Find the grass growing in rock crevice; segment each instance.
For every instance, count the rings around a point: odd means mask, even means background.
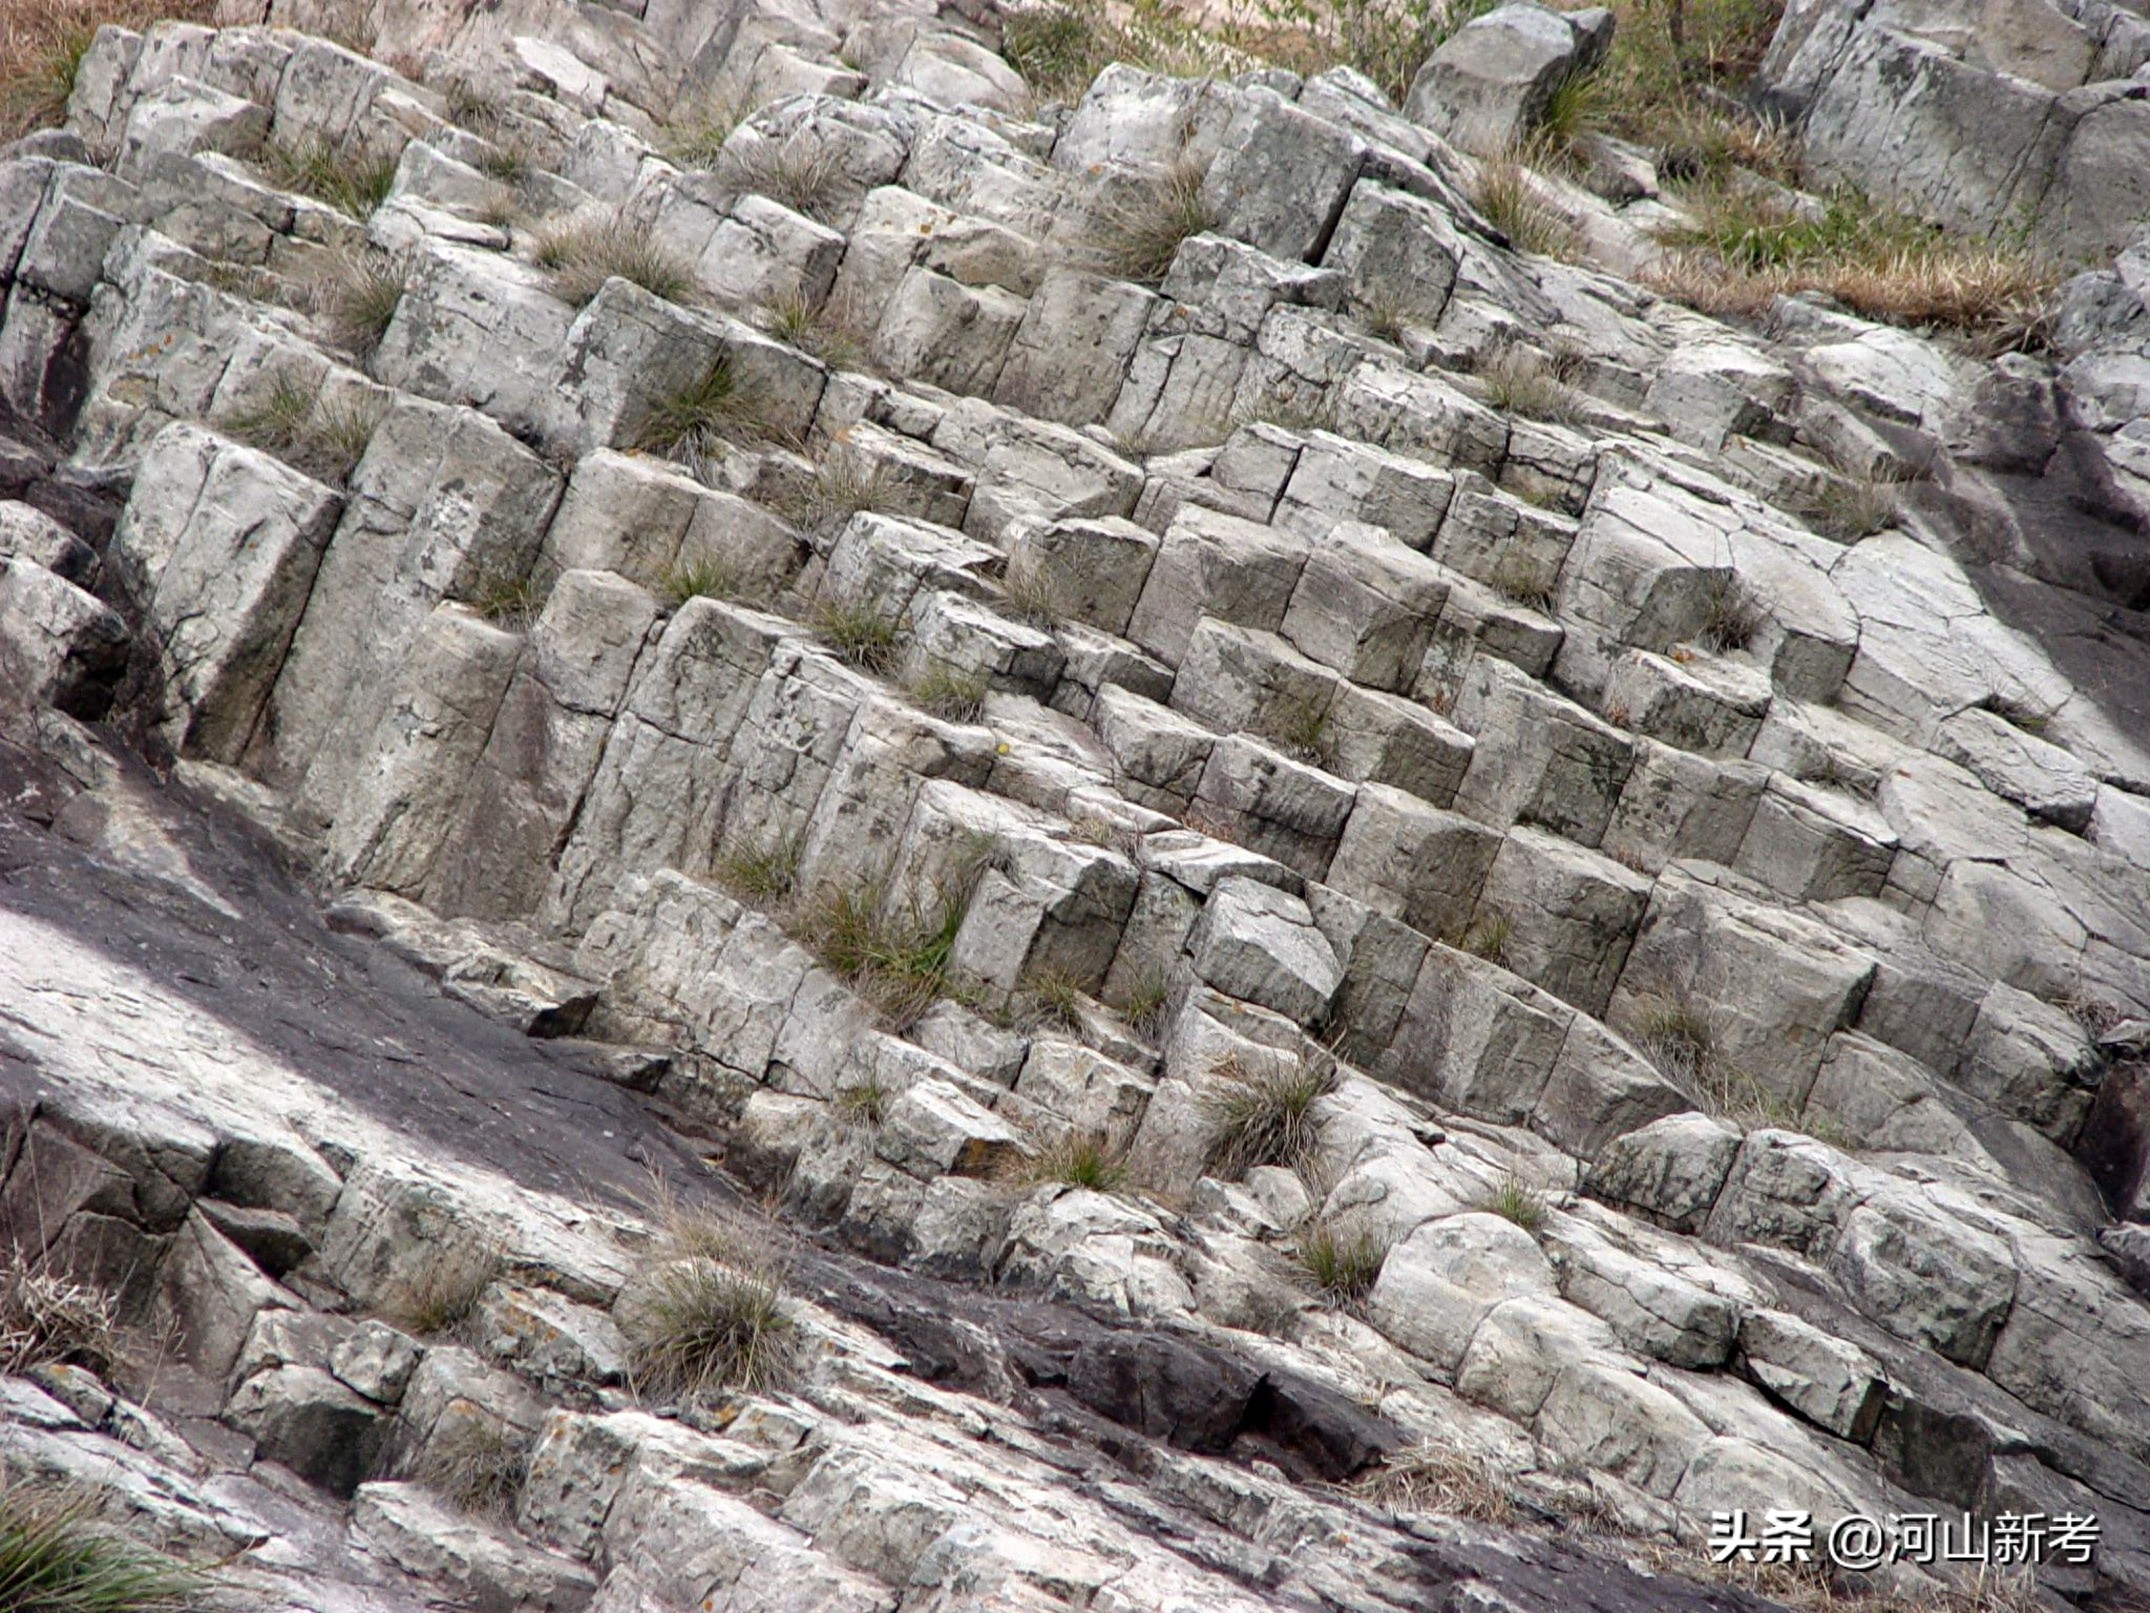
[[[798,916],[792,928],[800,940],[874,1008],[887,1025],[900,1032],[915,1023],[936,1000],[954,993],[949,970],[954,944],[985,866],[984,859],[965,855],[948,871],[933,878],[923,892],[915,883],[899,895],[882,882],[832,888]]]
[[[660,1182],[654,1207],[656,1230],[646,1268],[624,1293],[616,1314],[629,1347],[631,1378],[638,1393],[687,1400],[730,1390],[762,1392],[784,1389],[796,1375],[805,1338],[778,1264],[728,1215],[684,1205]]]
[[[279,376],[260,403],[227,419],[222,425],[231,435],[326,483],[342,485],[363,454],[387,409],[386,400],[355,394],[324,400],[319,390],[309,390],[291,376]]]
[[[436,1433],[406,1466],[403,1475],[463,1512],[501,1524],[511,1520],[527,1474],[533,1439],[528,1432],[488,1415],[471,1415]]]
[[[7,0],[0,8],[0,144],[62,121],[82,61],[99,27],[107,24],[140,30],[159,20],[208,21],[213,11],[213,0]]]
[[[1212,1073],[1221,1080],[1204,1104],[1213,1135],[1213,1168],[1228,1179],[1242,1178],[1250,1169],[1268,1164],[1296,1170],[1309,1163],[1319,1142],[1319,1124],[1312,1110],[1316,1102],[1337,1088],[1337,1061],[1320,1052],[1280,1067],[1250,1068],[1235,1056],[1223,1060]]]
[[[635,448],[693,465],[730,442],[739,444],[776,440],[783,436],[770,417],[762,390],[740,372],[728,355],[717,359],[699,378],[651,402],[632,440]]]
[[[1513,1524],[1518,1518],[1515,1478],[1475,1451],[1426,1441],[1391,1453],[1354,1485],[1355,1492],[1374,1503],[1405,1512],[1436,1512],[1497,1525]]]
[[[19,1480],[0,1479],[0,1607],[25,1613],[183,1613],[201,1606],[210,1586],[202,1575],[136,1546],[98,1520],[95,1499],[87,1494],[34,1488]]]
[[[1842,187],[1830,193],[1818,214],[1808,213],[1758,187],[1722,187],[1685,199],[1693,217],[1659,236],[1671,252],[1649,278],[1657,289],[1710,313],[1760,316],[1777,296],[1817,291],[1870,318],[1899,325],[1936,327],[1961,335],[1985,351],[2036,347],[2046,339],[2048,299],[2061,278],[2061,267],[2024,241],[2001,238],[1979,240],[1958,236]]]
[[[1100,267],[1121,278],[1155,284],[1165,278],[1182,242],[1211,228],[1216,219],[1202,196],[1204,172],[1192,159],[1181,158],[1161,173],[1134,182],[1124,193],[1105,203],[1091,224],[1090,247]]]
[[[0,1376],[19,1374],[42,1366],[77,1365],[104,1376],[122,1361],[117,1298],[107,1291],[75,1281],[26,1257],[20,1249],[12,1248],[0,1257]]]
[[[273,183],[283,190],[305,195],[364,223],[385,200],[393,183],[397,164],[393,160],[333,145],[316,137],[266,147],[260,164]]]
[[[1022,1165],[1022,1180],[1034,1184],[1060,1184],[1102,1193],[1117,1193],[1129,1179],[1123,1150],[1096,1133],[1070,1131],[1040,1150],[1036,1157]]]
[[[683,303],[692,299],[695,284],[687,264],[655,241],[649,227],[616,214],[576,218],[544,227],[533,241],[533,260],[550,275],[555,294],[578,309],[593,301],[608,279],[621,278],[667,301]]]
[[[1296,1248],[1299,1261],[1329,1301],[1345,1305],[1356,1305],[1372,1290],[1387,1252],[1371,1234],[1363,1230],[1352,1231],[1325,1220],[1311,1220],[1299,1231]]]

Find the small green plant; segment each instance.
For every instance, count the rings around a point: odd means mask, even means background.
[[[1534,1235],[1543,1227],[1547,1212],[1546,1196],[1540,1189],[1511,1172],[1497,1184],[1478,1206],[1482,1210],[1508,1220],[1523,1230]]]
[[[870,1078],[838,1089],[832,1098],[832,1109],[838,1119],[851,1126],[877,1128],[883,1123],[891,1096],[888,1090],[877,1078]]]
[[[921,709],[942,720],[962,724],[974,724],[982,717],[989,685],[983,676],[937,662],[911,683],[909,693]]]
[[[1214,214],[1202,197],[1204,170],[1190,159],[1180,158],[1159,174],[1135,183],[1128,192],[1105,206],[1093,223],[1092,248],[1104,269],[1122,278],[1149,283],[1162,281],[1182,244],[1189,237],[1203,233],[1215,223]]]
[[[1512,933],[1512,921],[1504,914],[1491,910],[1478,913],[1464,932],[1458,944],[1460,949],[1493,964],[1504,966]]]
[[[753,901],[764,903],[780,902],[792,893],[802,852],[798,836],[771,837],[763,842],[740,847],[718,860],[715,871],[722,883]]]
[[[1547,614],[1551,613],[1555,604],[1557,581],[1537,559],[1521,551],[1512,550],[1505,553],[1495,562],[1487,579],[1489,586],[1510,602]]]
[[[1036,1026],[1078,1031],[1082,1028],[1089,998],[1076,982],[1066,975],[1052,971],[1041,971],[1025,979],[1021,995],[1027,1020]]]
[[[16,1375],[37,1367],[66,1364],[82,1366],[102,1376],[108,1374],[122,1361],[116,1297],[107,1291],[78,1283],[31,1260],[18,1248],[10,1248],[0,1266],[0,1376]]]
[[[477,1414],[442,1420],[448,1425],[436,1432],[406,1469],[405,1476],[466,1513],[501,1523],[511,1520],[526,1477],[533,1442],[529,1433],[491,1415]]]
[[[1403,340],[1409,320],[1409,313],[1405,302],[1391,291],[1383,290],[1359,306],[1360,317],[1368,333],[1379,340],[1395,344]]]
[[[1049,1145],[1025,1166],[1024,1175],[1032,1183],[1056,1183],[1102,1193],[1118,1192],[1126,1183],[1128,1174],[1123,1151],[1095,1133],[1069,1131]]]
[[[1398,1511],[1440,1513],[1492,1524],[1510,1524],[1518,1518],[1515,1479],[1475,1451],[1433,1444],[1429,1440],[1389,1454],[1380,1465],[1358,1481],[1356,1488],[1365,1498]]]
[[[783,499],[778,510],[788,521],[808,531],[820,533],[834,532],[859,511],[887,511],[896,507],[896,482],[881,464],[863,470],[851,456],[845,455],[828,457],[817,468],[813,479]]]
[[[505,1250],[498,1239],[483,1239],[468,1249],[442,1251],[392,1290],[381,1307],[384,1316],[406,1331],[423,1338],[452,1333],[472,1316],[487,1289],[501,1273]]]
[[[914,886],[898,899],[881,883],[832,889],[800,920],[801,939],[831,969],[846,980],[898,1033],[909,1028],[937,999],[950,993],[947,967],[984,863],[965,856],[949,871],[933,880],[925,895]]]
[[[1235,1056],[1224,1059],[1213,1072],[1220,1082],[1204,1103],[1213,1134],[1213,1163],[1226,1177],[1237,1179],[1256,1166],[1277,1165],[1296,1170],[1310,1161],[1320,1136],[1313,1109],[1317,1100],[1335,1090],[1338,1077],[1335,1059],[1319,1053],[1286,1065],[1249,1068]]]
[[[1770,619],[1761,602],[1738,574],[1729,570],[1716,570],[1708,573],[1704,593],[1704,618],[1699,634],[1701,642],[1714,653],[1725,653],[1748,648]]]
[[[761,323],[772,337],[821,361],[833,370],[857,369],[863,357],[863,342],[851,325],[824,304],[816,304],[799,291],[780,293],[761,308]]]
[[[281,459],[316,479],[335,484],[342,484],[364,453],[387,408],[386,401],[353,392],[324,402],[318,390],[309,390],[289,375],[280,375],[260,403],[229,418],[223,425],[230,434]]]
[[[308,302],[324,317],[333,340],[363,360],[371,355],[388,329],[407,287],[408,267],[403,259],[375,253],[347,260],[309,288]]]
[[[1283,701],[1274,714],[1274,736],[1280,748],[1295,759],[1315,767],[1328,767],[1330,758],[1329,702],[1325,698],[1301,696]]]
[[[1118,58],[1101,8],[1089,5],[1050,4],[1003,12],[1001,50],[1006,61],[1040,94],[1071,101],[1076,99],[1102,69]]]
[[[534,171],[535,165],[527,147],[518,140],[488,145],[487,149],[477,155],[476,168],[496,183],[512,190],[524,186]]]
[[[1558,367],[1528,349],[1511,347],[1502,349],[1483,362],[1478,371],[1493,407],[1531,419],[1566,424],[1578,419],[1581,412],[1580,399],[1558,372]]]
[[[633,1378],[639,1391],[695,1400],[723,1390],[762,1392],[779,1388],[789,1381],[797,1364],[802,1335],[778,1273],[746,1259],[729,1263],[702,1255],[670,1259],[649,1274],[647,1296],[626,1318]]]
[[[1169,999],[1169,985],[1162,971],[1153,970],[1144,974],[1128,991],[1123,1001],[1116,1005],[1130,1027],[1143,1037],[1154,1037],[1160,1028]]]
[[[1597,129],[1603,118],[1604,80],[1597,72],[1570,72],[1560,81],[1541,116],[1534,134],[1541,149],[1563,158],[1571,156],[1582,141]]]
[[[1578,245],[1573,228],[1539,196],[1523,154],[1511,152],[1480,159],[1476,178],[1467,191],[1470,202],[1489,224],[1504,235],[1516,251],[1556,257],[1573,256]]]
[[[705,558],[673,564],[659,580],[659,593],[674,610],[693,598],[704,597],[720,601],[729,601],[739,598],[744,591],[743,582],[736,567],[718,558]]]
[[[304,194],[363,222],[385,201],[392,186],[397,165],[394,160],[335,146],[315,136],[288,143],[270,145],[264,150],[262,164],[272,181],[282,189]]]
[[[546,227],[537,235],[532,248],[535,263],[550,274],[554,293],[578,309],[593,300],[609,279],[618,278],[635,284],[655,296],[677,303],[692,301],[696,290],[690,269],[672,253],[657,243],[648,227],[616,212],[605,216],[580,217]]]
[[[482,573],[471,589],[467,603],[489,622],[514,631],[526,631],[542,612],[547,591],[530,575],[495,567]]]
[[[1356,1304],[1372,1290],[1387,1252],[1367,1231],[1347,1231],[1326,1220],[1318,1219],[1309,1222],[1300,1230],[1296,1244],[1299,1261],[1330,1301],[1341,1304]]]
[[[0,1607],[27,1613],[182,1613],[200,1606],[209,1586],[203,1576],[149,1552],[112,1531],[98,1519],[95,1499],[87,1493],[35,1489],[20,1480],[0,1481]]]
[[[795,134],[784,138],[768,138],[725,145],[715,169],[727,182],[827,224],[846,194],[847,183],[840,151],[835,146]]]
[[[658,145],[666,156],[682,167],[709,171],[717,166],[727,140],[754,108],[744,96],[722,96],[679,116],[662,130]]]
[[[691,462],[724,444],[771,440],[781,435],[770,419],[761,390],[738,372],[728,356],[719,358],[698,379],[652,403],[632,441],[639,450]]]
[[[898,642],[898,625],[868,606],[848,605],[825,599],[816,609],[811,622],[815,632],[848,664],[877,675],[885,674],[895,662]]]

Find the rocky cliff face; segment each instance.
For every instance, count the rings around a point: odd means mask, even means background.
[[[1510,18],[1429,66],[1402,113],[1352,71],[1181,80],[1115,65],[1070,106],[1035,101],[981,11],[571,4],[379,8],[371,57],[317,34],[354,19],[279,0],[267,16],[97,33],[58,130],[0,152],[0,659],[7,707],[0,1221],[21,1265],[90,1283],[161,1359],[0,1380],[10,1465],[92,1486],[106,1508],[268,1606],[668,1609],[1674,1608],[1755,1604],[1678,1578],[1714,1512],[2095,1514],[2099,1555],[1984,1594],[2123,1606],[2150,1593],[2150,732],[2132,460],[2144,306],[2131,252],[2069,284],[2052,354],[1995,359],[1801,298],[1734,329],[1600,271],[1517,252],[1471,205],[1466,135],[1536,115],[1559,64],[1603,49],[1601,16]],[[2131,95],[2138,19],[1802,6],[1787,16],[1765,77],[1802,114],[1813,159],[1981,228],[2028,208],[2071,242],[2115,247]],[[668,1292],[714,1262],[781,1278],[786,1370],[694,1394],[652,1365]],[[1984,110],[1995,93],[2038,104],[2020,161]],[[690,150],[659,134],[723,103],[755,109]],[[1895,1564],[1867,1591],[1933,1597],[1942,1570]]]

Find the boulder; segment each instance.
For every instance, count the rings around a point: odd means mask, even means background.
[[[1411,118],[1454,144],[1491,157],[1521,143],[1543,118],[1556,92],[1571,78],[1593,71],[1610,46],[1614,24],[1610,13],[1598,9],[1563,14],[1532,3],[1503,5],[1458,29],[1420,68],[1406,97],[1405,110]]]
[[[1259,881],[1237,876],[1223,880],[1212,891],[1188,941],[1188,954],[1197,975],[1225,994],[1275,1010],[1302,1024],[1320,1024],[1342,979],[1334,953],[1304,901]]]
[[[1388,1252],[1367,1302],[1369,1319],[1393,1340],[1428,1363],[1439,1380],[1452,1382],[1479,1323],[1495,1305],[1523,1294],[1555,1294],[1554,1270],[1532,1236],[1514,1223],[1491,1213],[1472,1212],[1424,1222]]]

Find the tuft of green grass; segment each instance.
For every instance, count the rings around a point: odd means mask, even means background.
[[[201,1606],[209,1586],[203,1576],[133,1544],[97,1521],[95,1500],[87,1494],[34,1489],[20,1481],[0,1482],[0,1607],[25,1613],[184,1613]]]
[[[1055,971],[1041,971],[1030,976],[1024,981],[1021,996],[1025,1020],[1037,1027],[1053,1027],[1070,1031],[1080,1031],[1089,997],[1073,979]]]
[[[535,263],[550,274],[554,293],[574,307],[585,307],[611,278],[624,279],[667,301],[683,304],[694,299],[695,285],[689,268],[673,254],[656,243],[649,228],[616,212],[607,216],[577,218],[544,227],[531,247]]]
[[[813,611],[812,628],[845,663],[876,675],[884,675],[894,665],[898,644],[898,625],[867,606],[852,606],[825,600]]]
[[[793,889],[801,855],[799,837],[793,835],[742,848],[718,860],[715,872],[722,883],[751,900],[763,903],[779,902],[788,897]]]
[[[82,1366],[104,1377],[122,1361],[116,1295],[75,1281],[28,1259],[18,1247],[11,1247],[0,1261],[0,1376],[16,1375],[37,1367],[67,1364]]]
[[[652,1272],[648,1303],[633,1315],[627,1332],[634,1380],[639,1391],[696,1400],[727,1389],[760,1392],[783,1388],[796,1371],[802,1333],[777,1272],[749,1260],[721,1261],[702,1255],[672,1259]]]
[[[318,390],[309,391],[289,375],[279,375],[261,403],[222,422],[231,435],[271,454],[318,480],[341,485],[363,455],[388,407],[384,399],[349,396],[324,402]]]
[[[1508,944],[1512,935],[1512,921],[1505,915],[1491,910],[1476,915],[1457,943],[1460,949],[1495,965],[1505,966]]]
[[[891,1097],[890,1091],[878,1079],[870,1077],[866,1080],[840,1088],[831,1099],[833,1113],[847,1125],[876,1129],[884,1122]]]
[[[933,881],[928,895],[913,887],[899,901],[883,883],[831,889],[798,921],[799,938],[824,964],[846,980],[898,1033],[909,1028],[936,1000],[951,993],[947,967],[984,863],[967,857],[951,871]]]
[[[260,162],[271,181],[281,189],[309,196],[363,223],[388,198],[397,166],[394,160],[336,146],[310,135],[297,141],[268,145]]]
[[[830,368],[840,370],[857,369],[862,361],[864,345],[857,331],[824,304],[816,304],[797,291],[782,293],[764,304],[760,312],[762,325],[772,337],[817,359]]]
[[[1105,208],[1092,223],[1091,247],[1103,269],[1122,278],[1149,283],[1163,280],[1184,240],[1210,229],[1216,218],[1202,198],[1204,171],[1190,159],[1182,157],[1158,175],[1147,177]]]
[[[678,116],[661,131],[658,144],[664,155],[682,167],[707,171],[716,167],[722,155],[725,143],[753,109],[744,96],[723,96]]]
[[[1481,158],[1476,176],[1468,190],[1468,199],[1487,223],[1504,235],[1515,251],[1562,258],[1575,255],[1580,245],[1571,226],[1539,196],[1529,172],[1528,159],[1543,156],[1533,148]]]
[[[1124,1001],[1115,1005],[1132,1029],[1143,1037],[1154,1037],[1161,1028],[1164,1012],[1169,1000],[1169,988],[1164,973],[1153,970],[1140,978],[1127,993]]]
[[[1329,701],[1318,698],[1301,697],[1287,700],[1275,711],[1273,733],[1278,746],[1295,759],[1317,768],[1326,768],[1331,761]]]
[[[1503,1178],[1476,1207],[1508,1220],[1534,1236],[1543,1226],[1548,1211],[1543,1191],[1512,1173]]]
[[[390,325],[408,283],[408,265],[403,259],[369,252],[361,257],[347,260],[308,288],[307,302],[324,317],[332,339],[362,360],[369,358]]]
[[[1298,1260],[1329,1300],[1341,1304],[1356,1304],[1372,1290],[1387,1252],[1367,1231],[1346,1232],[1327,1220],[1308,1221],[1297,1237]]]
[[[920,708],[942,720],[962,724],[974,724],[982,717],[989,685],[983,676],[936,663],[910,684],[908,693]]]
[[[724,444],[774,440],[782,436],[770,418],[762,392],[738,372],[729,357],[721,357],[698,379],[652,403],[632,442],[640,450],[691,463]]]
[[[211,21],[214,0],[9,0],[0,7],[0,145],[62,121],[83,59],[101,25],[111,24],[139,31],[160,20]]]
[[[1337,1067],[1333,1058],[1315,1054],[1285,1068],[1249,1069],[1234,1056],[1221,1061],[1213,1073],[1224,1080],[1204,1104],[1213,1134],[1212,1166],[1235,1180],[1257,1166],[1276,1165],[1295,1170],[1309,1162],[1320,1136],[1312,1106],[1337,1087]]]
[[[812,532],[832,532],[860,511],[887,511],[895,508],[895,482],[882,465],[863,470],[849,457],[828,458],[818,466],[812,481],[784,500],[778,512],[795,525]]]
[[[736,567],[716,558],[675,564],[667,569],[659,580],[659,594],[675,610],[692,598],[705,597],[720,601],[729,601],[739,598],[743,591],[743,583]]]
[[[1672,250],[1650,278],[1656,289],[1708,312],[1754,316],[1778,296],[1818,290],[1869,318],[1900,325],[1936,327],[1957,333],[1987,352],[2042,346],[2048,334],[2051,296],[2062,277],[2061,265],[2023,237],[1968,240],[1843,187],[1830,193],[1818,217],[1804,213],[1759,187],[1725,184],[1686,199],[1690,219],[1662,232],[1659,239]]]
[[[468,603],[488,621],[514,631],[526,631],[542,611],[546,595],[545,590],[529,575],[494,568],[482,574],[471,588]]]
[[[1646,1005],[1635,1020],[1631,1033],[1636,1045],[1669,1081],[1689,1092],[1697,1092],[1719,1060],[1719,1043],[1713,1022],[1706,1012],[1685,1004],[1668,1002]]]
[[[1040,1151],[1024,1168],[1024,1178],[1031,1183],[1056,1183],[1103,1193],[1117,1193],[1127,1182],[1128,1172],[1124,1159],[1124,1151],[1111,1145],[1108,1140],[1094,1133],[1070,1131]]]

